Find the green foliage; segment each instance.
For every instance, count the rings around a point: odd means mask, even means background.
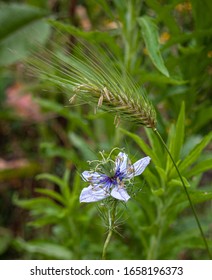
[[[146,249],[146,253],[147,257],[152,259],[173,258],[173,253],[178,255],[183,248],[203,248],[204,246],[200,237],[196,238],[197,231],[194,220],[190,221],[190,225],[180,236],[177,228],[184,220],[187,221],[188,217],[182,214],[185,208],[189,206],[188,200],[183,191],[182,186],[171,163],[167,158],[167,154],[163,152],[159,146],[158,140],[152,131],[147,131],[148,140],[151,145],[150,149],[144,141],[135,134],[121,128],[120,130],[134,141],[143,152],[149,154],[155,167],[150,170],[145,170],[144,177],[147,185],[144,190],[143,199],[141,194],[135,199],[140,201],[141,206],[148,217],[147,213],[152,210],[152,218],[142,223],[144,228],[142,232],[142,245],[147,244]],[[194,176],[202,176],[201,167],[205,168],[204,171],[212,169],[209,163],[212,159],[204,159],[200,160],[199,156],[211,139],[211,132],[200,141],[184,159],[180,159],[180,151],[183,147],[184,123],[183,121],[185,112],[184,103],[181,108],[176,126],[172,126],[170,131],[168,140],[170,149],[175,157],[175,161],[179,162],[179,167],[181,171],[186,177],[190,183],[184,178],[192,201],[195,205],[212,199],[212,191],[207,185],[204,189],[198,190],[195,185]],[[152,194],[147,195],[152,197],[146,203],[147,196],[146,191],[149,186]],[[180,245],[173,249],[174,242],[178,242]],[[152,234],[150,238],[148,234],[145,240],[145,232]],[[192,241],[195,236],[195,242],[187,242],[191,237]],[[170,242],[171,246],[168,246],[169,252],[165,248]],[[170,229],[170,224],[175,225]],[[207,223],[202,225],[206,228]],[[185,237],[187,241],[182,241]],[[176,219],[178,215],[180,220]],[[180,242],[185,242],[181,245]]]
[[[135,183],[134,191],[135,195],[132,201],[128,202],[127,207],[122,215],[126,216],[125,225],[121,225],[121,233],[124,239],[126,234],[130,240],[129,246],[134,253],[135,258],[161,259],[166,258],[173,258],[180,253],[182,249],[205,249],[200,237],[194,221],[189,216],[184,214],[184,210],[189,207],[189,203],[183,191],[182,186],[172,165],[167,159],[167,154],[163,150],[153,132],[147,129],[148,140],[151,146],[149,148],[144,140],[137,135],[121,128],[119,130],[133,140],[143,152],[151,157],[152,161],[151,168],[147,168],[144,173],[145,185],[141,189],[142,181],[138,179]],[[85,211],[85,208],[81,208],[78,201],[80,190],[81,181],[80,176],[76,174],[74,181],[74,185],[70,186],[68,179],[68,170],[62,179],[50,174],[42,174],[37,177],[39,179],[45,179],[54,183],[59,187],[58,191],[50,189],[46,189],[37,188],[37,192],[41,194],[41,197],[24,200],[15,200],[16,204],[24,208],[29,210],[33,219],[30,223],[31,226],[38,228],[48,225],[53,225],[51,243],[44,245],[52,247],[45,254],[39,242],[35,241],[25,244],[24,241],[17,241],[16,245],[28,252],[44,255],[48,257],[50,253],[52,258],[60,258],[60,251],[67,249],[67,245],[58,249],[58,255],[52,251],[55,245],[64,246],[64,244],[69,244],[69,237],[73,242],[69,247],[70,252],[64,253],[64,258],[76,258],[76,253],[73,244],[80,247],[80,241],[73,232],[73,228],[81,233],[81,228],[86,227],[88,231],[91,225],[87,222],[84,224],[87,219],[91,220],[96,213],[92,211],[92,206]],[[194,176],[202,176],[202,167],[205,172],[211,168],[211,159],[200,159],[199,156],[208,143],[211,138],[211,134],[203,138],[192,150],[185,158],[180,160],[180,150],[177,143],[181,143],[181,149],[183,149],[184,139],[183,141],[184,122],[181,122],[181,128],[178,123],[184,119],[185,108],[183,103],[178,118],[176,125],[172,125],[168,140],[170,148],[175,156],[176,161],[180,161],[181,172],[186,174],[186,178],[191,180],[187,185],[191,198],[194,204],[198,204],[212,199],[212,191],[207,186],[201,190],[197,189],[193,180]],[[207,212],[206,221],[202,220],[205,231],[208,230],[208,221],[210,214]],[[62,245],[59,237],[66,235],[65,230],[69,230],[70,234],[68,239],[63,239]],[[188,227],[183,229],[183,233],[179,234],[179,228],[184,224]],[[109,254],[114,256],[115,253],[113,247],[109,250]],[[120,244],[120,250],[124,250],[124,245]],[[100,247],[95,257],[96,259],[101,250]],[[134,153],[136,149],[135,147],[129,152]],[[73,216],[73,213],[78,213],[77,217]],[[60,230],[59,236],[54,235]],[[123,255],[122,258],[127,258],[128,255]],[[178,245],[173,248],[174,243]],[[72,229],[68,229],[71,224]]]
[[[41,44],[46,42],[50,34],[50,29],[49,25],[42,20],[48,15],[48,12],[37,8],[25,5],[19,4],[11,4],[7,5],[0,2],[0,66],[5,66],[13,63],[26,57],[33,48],[35,48],[36,44]]]
[[[116,122],[119,128],[115,127],[111,112],[96,111],[98,100],[90,107],[91,100],[80,101],[80,106],[70,105],[69,99],[73,93],[73,80],[78,84],[79,78],[70,66],[70,62],[97,83],[99,78],[99,66],[106,68],[108,76],[102,70],[100,78],[116,89],[116,96],[127,86],[129,94],[133,88],[138,88],[137,94],[145,94],[157,111],[157,127],[164,139],[183,177],[184,182],[196,209],[210,248],[212,248],[211,233],[211,203],[212,195],[210,173],[212,167],[211,146],[211,122],[212,114],[210,94],[212,86],[211,74],[212,44],[211,12],[212,8],[211,0],[172,1],[138,0],[127,1],[117,0],[80,1],[85,11],[85,17],[68,14],[68,1],[62,1],[58,7],[53,6],[44,1],[25,0],[14,3],[0,4],[0,64],[1,68],[0,87],[0,141],[1,147],[0,170],[0,253],[2,258],[39,259],[100,259],[107,229],[99,214],[107,210],[104,203],[87,205],[79,203],[79,196],[83,187],[87,186],[80,177],[81,172],[90,168],[86,160],[96,160],[100,150],[110,151],[114,147],[123,147],[133,161],[147,155],[151,157],[151,163],[142,175],[136,178],[132,187],[132,197],[127,204],[122,206],[117,227],[108,248],[107,255],[109,259],[208,259],[205,248],[197,227],[181,182],[171,160],[152,129],[143,129],[127,121]],[[21,84],[21,94],[29,94],[35,103],[28,105],[29,112],[27,116],[18,115],[19,111],[9,106],[7,90],[17,83]],[[36,49],[36,56],[27,58],[40,72],[32,72],[23,66],[23,59]],[[26,158],[28,164],[24,166],[9,165],[13,160]],[[33,120],[31,110],[39,106],[40,120]],[[97,58],[89,50],[89,45],[95,45],[93,49],[104,50]],[[81,43],[82,52],[75,52],[76,36]],[[108,61],[103,59],[106,52],[109,56]],[[90,25],[84,27],[84,18]],[[134,80],[129,83],[130,77]]]
[[[42,195],[39,197],[28,199],[20,199],[14,198],[14,203],[19,206],[30,211],[31,221],[29,225],[36,229],[42,228],[46,226],[51,226],[51,233],[49,236],[49,232],[45,232],[42,239],[36,239],[29,242],[19,239],[16,240],[14,244],[17,250],[24,250],[31,255],[35,255],[39,258],[68,259],[74,259],[72,258],[82,259],[86,258],[86,254],[91,259],[93,256],[93,242],[97,237],[88,234],[86,239],[84,238],[84,234],[89,231],[89,226],[92,219],[95,219],[96,214],[91,207],[86,209],[81,207],[79,203],[79,187],[81,183],[80,175],[76,174],[73,179],[72,183],[70,188],[69,180],[70,172],[67,170],[62,178],[49,174],[41,174],[36,178],[40,180],[47,180],[55,184],[59,189],[55,189],[37,188],[36,192]],[[101,228],[98,228],[93,230],[97,234]],[[99,253],[101,252],[101,245],[99,243]],[[91,249],[85,251],[85,246]],[[96,243],[101,242],[101,237],[100,240],[96,240]]]
[[[159,71],[165,75],[165,76],[169,77],[169,74],[167,69],[165,66],[160,52],[159,37],[157,30],[157,26],[154,23],[151,18],[147,16],[143,16],[138,19],[139,24],[140,24],[143,37],[143,38],[145,42],[148,53],[153,63]]]

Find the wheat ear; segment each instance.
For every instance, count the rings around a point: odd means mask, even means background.
[[[100,109],[114,113],[116,117],[115,116],[116,125],[121,118],[126,119],[135,123],[140,124],[153,129],[156,127],[156,113],[151,103],[146,97],[143,88],[137,86],[122,69],[117,61],[112,56],[101,49],[99,49],[81,44],[73,47],[72,53],[68,52],[64,53],[64,47],[60,52],[54,53],[47,50],[43,52],[40,57],[36,55],[35,59],[31,61],[31,66],[42,76],[42,80],[49,81],[57,86],[67,90],[68,94],[72,93],[70,100],[71,104],[77,99],[84,103],[93,104],[96,109]],[[46,71],[43,69],[49,69]]]

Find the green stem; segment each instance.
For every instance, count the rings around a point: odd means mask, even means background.
[[[203,231],[200,223],[195,209],[189,194],[182,177],[180,172],[167,146],[159,132],[158,133],[157,129],[153,129],[153,130],[156,134],[162,144],[170,157],[173,163],[176,170],[181,181],[185,192],[189,202],[194,216],[199,229],[203,240],[207,251],[210,259],[212,259],[212,256],[210,252],[208,244]]]
[[[113,206],[112,210],[109,209],[108,216],[109,227],[107,237],[104,244],[103,249],[102,256],[102,260],[106,260],[106,256],[107,248],[110,242],[114,228],[116,212],[117,202],[119,201],[115,200]],[[112,211],[112,215],[111,213]]]
[[[156,260],[159,252],[160,252],[160,248],[161,240],[163,232],[164,222],[165,217],[162,215],[161,217],[161,214],[163,210],[161,209],[158,209],[158,214],[159,216],[157,220],[158,228],[157,234],[152,235],[150,241],[150,245],[148,249],[147,260]],[[161,206],[159,207],[161,208]]]

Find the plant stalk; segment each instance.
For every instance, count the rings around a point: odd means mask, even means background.
[[[199,229],[203,240],[210,260],[211,258],[212,260],[212,256],[210,252],[208,244],[203,231],[199,220],[195,209],[189,194],[184,182],[181,174],[167,146],[162,137],[156,128],[153,129],[153,130],[157,136],[167,152],[172,161],[175,168],[177,172],[179,177],[182,184],[187,197],[192,211]]]
[[[113,206],[112,210],[109,210],[109,215],[108,219],[109,225],[108,233],[103,247],[102,258],[102,260],[106,260],[106,255],[107,249],[111,239],[114,229],[115,222],[116,210],[117,205],[118,201],[116,199],[113,204]]]
[[[158,255],[158,252],[160,252],[160,244],[162,236],[164,223],[164,217],[162,217],[160,216],[158,220],[158,225],[159,225],[157,233],[157,237],[156,234],[151,237],[150,245],[149,248],[147,256],[147,260],[156,260]],[[160,214],[160,211],[159,212]]]

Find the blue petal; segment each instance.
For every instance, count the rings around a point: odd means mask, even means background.
[[[87,181],[91,183],[92,184],[98,184],[105,181],[107,178],[108,177],[104,174],[103,174],[96,172],[89,171],[85,171],[82,173],[82,177],[84,181]]]
[[[148,157],[145,157],[139,160],[132,165],[129,166],[127,170],[127,174],[126,178],[129,179],[130,179],[141,174],[145,169],[146,167],[150,162],[151,158],[147,156]]]
[[[125,189],[125,188],[117,186],[113,188],[111,192],[111,196],[112,196],[117,199],[120,200],[127,202],[128,201],[130,197]]]
[[[96,187],[90,185],[90,186],[83,189],[80,196],[80,202],[86,202],[86,203],[99,201],[109,196],[110,195],[109,191],[107,187],[102,188],[98,186],[94,186]]]
[[[120,152],[117,156],[115,162],[115,166],[116,170],[119,170],[121,172],[125,172],[128,164],[128,155],[122,152]]]

